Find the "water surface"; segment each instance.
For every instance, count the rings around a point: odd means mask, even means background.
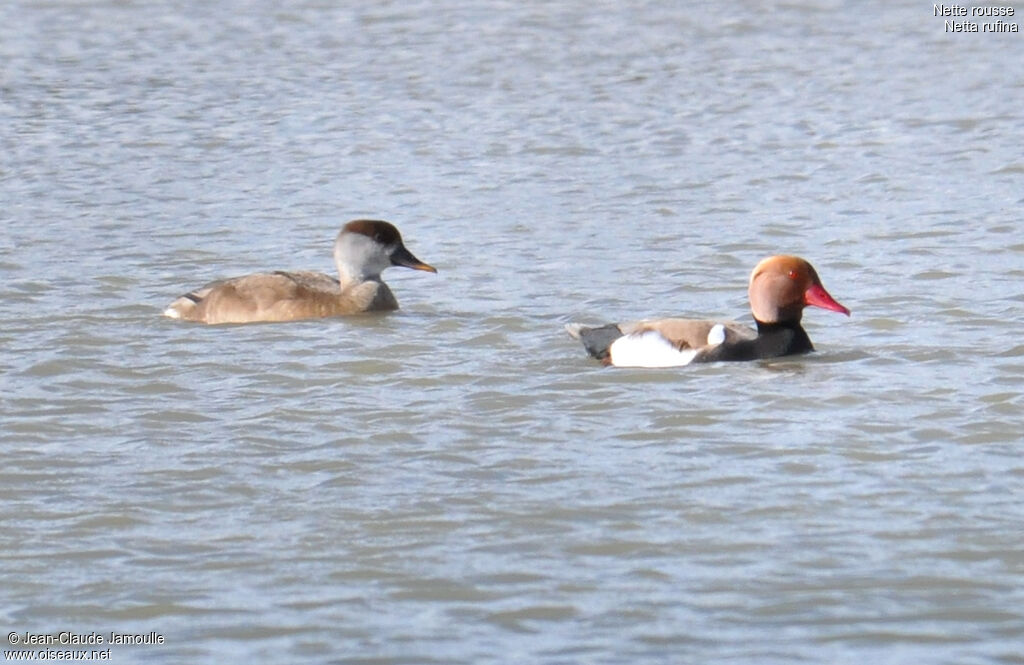
[[[79,3],[8,2],[0,11],[0,219],[0,303],[0,451],[0,617],[10,632],[161,633],[163,646],[112,647],[113,662],[556,663],[1020,663],[1024,640],[1022,411],[1024,274],[1021,37],[946,33],[929,5],[820,2],[673,5],[653,2],[473,3]],[[760,257],[785,251],[808,257],[852,318],[814,310],[805,317],[817,354],[768,362],[657,371],[600,369],[563,333],[561,325],[669,314],[746,318],[746,275]],[[385,274],[404,308],[393,315],[271,325],[197,327],[158,316],[172,298],[211,279],[267,269],[330,269],[330,242],[344,220],[364,216],[393,220],[416,255],[439,268],[438,276],[395,269]]]

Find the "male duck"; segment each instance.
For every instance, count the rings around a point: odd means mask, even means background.
[[[835,300],[824,288],[814,268],[803,258],[780,255],[765,258],[753,269],[749,284],[749,299],[757,330],[737,323],[673,318],[604,325],[593,328],[570,323],[565,327],[571,336],[582,341],[587,352],[607,365],[622,367],[674,367],[699,362],[755,360],[809,352],[814,348],[801,322],[804,307],[814,306],[849,315],[850,311]]]

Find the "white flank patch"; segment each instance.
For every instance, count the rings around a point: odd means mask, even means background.
[[[177,310],[172,307],[169,307],[163,311],[163,315],[170,318],[181,318],[181,314]]]
[[[712,327],[708,334],[707,340],[707,344],[711,346],[716,346],[722,344],[726,338],[725,326],[720,323]]]
[[[655,331],[648,331],[623,336],[614,341],[609,349],[611,364],[620,367],[661,368],[683,366],[689,364],[697,354],[697,350],[689,349],[680,351],[659,333]]]

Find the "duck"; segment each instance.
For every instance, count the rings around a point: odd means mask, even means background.
[[[850,316],[850,310],[835,300],[824,287],[814,267],[803,258],[789,255],[775,255],[763,259],[754,268],[749,279],[748,296],[755,324],[754,328],[736,322],[677,318],[649,319],[626,323],[615,323],[592,327],[570,322],[565,327],[570,336],[581,341],[586,351],[607,366],[647,368],[664,368],[719,361],[747,361],[807,353],[815,349],[801,323],[804,308],[810,305]]]
[[[207,324],[278,322],[398,310],[398,302],[391,290],[381,279],[381,272],[393,265],[434,273],[437,269],[415,257],[405,246],[400,233],[393,224],[382,220],[359,219],[346,222],[336,237],[333,252],[338,278],[320,272],[304,271],[280,271],[257,273],[211,282],[174,300],[163,312],[166,317]]]

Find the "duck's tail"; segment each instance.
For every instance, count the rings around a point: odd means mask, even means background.
[[[570,336],[581,341],[585,349],[592,357],[605,362],[609,360],[609,349],[613,342],[624,334],[617,324],[608,324],[597,327],[590,327],[575,323],[565,324],[566,330]]]

